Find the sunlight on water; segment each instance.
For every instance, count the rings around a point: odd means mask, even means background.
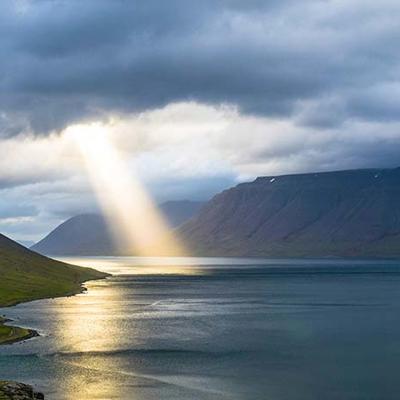
[[[94,268],[101,271],[115,275],[194,275],[206,273],[208,269],[218,266],[221,268],[231,268],[235,266],[246,265],[258,265],[273,264],[275,260],[239,258],[209,257],[111,257],[56,257],[60,261],[85,267]]]
[[[58,309],[58,317],[60,321],[57,334],[61,339],[61,351],[70,352],[88,352],[115,348],[118,343],[119,335],[115,329],[116,325],[110,323],[110,309],[114,312],[119,312],[115,307],[122,300],[120,292],[108,289],[104,291],[98,284],[96,290],[89,294],[78,295],[65,307]]]
[[[109,385],[114,373],[120,369],[117,358],[109,357],[103,357],[96,355],[102,352],[107,352],[117,348],[123,340],[123,328],[116,317],[121,311],[121,305],[123,301],[120,291],[107,288],[104,282],[99,282],[94,289],[85,294],[79,295],[72,298],[61,307],[57,308],[57,323],[54,334],[57,338],[57,354],[58,361],[62,367],[61,371],[65,376],[63,380],[63,396],[67,399],[83,400],[92,399],[106,399],[121,398],[120,385]]]
[[[113,275],[196,275],[200,273],[205,269],[197,265],[191,265],[191,258],[185,257],[98,257],[65,257],[56,259],[64,262],[85,267],[94,268],[103,272],[109,273]]]
[[[400,267],[396,261],[284,260],[193,258],[108,257],[104,258],[70,258],[66,260],[81,265],[98,266],[109,272],[126,271],[108,279],[86,282],[87,292],[73,297],[42,300],[0,310],[20,325],[37,329],[42,336],[26,342],[0,349],[0,377],[33,384],[50,399],[65,400],[151,400],[155,399],[238,400],[269,399],[292,400],[326,400],[349,399],[348,393],[358,393],[350,399],[396,399],[387,392],[387,388],[394,388],[394,394],[400,390],[397,371],[398,355],[395,351],[400,333],[399,315],[400,305]],[[176,267],[176,273],[155,273],[171,266]]]

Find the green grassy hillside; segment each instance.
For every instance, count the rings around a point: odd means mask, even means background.
[[[0,234],[0,307],[9,306],[22,302],[45,298],[64,296],[70,294],[78,293],[81,289],[82,282],[93,279],[98,279],[106,277],[108,275],[92,269],[75,266],[56,261],[31,251],[4,236]]]

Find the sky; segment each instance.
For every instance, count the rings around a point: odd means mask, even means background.
[[[2,0],[0,6],[0,231],[16,239],[37,240],[70,216],[97,210],[97,204],[74,140],[68,134],[70,126],[96,124],[107,130],[129,169],[139,176],[157,202],[175,199],[206,200],[223,189],[258,176],[355,168],[400,166],[400,2],[393,0],[372,1],[368,0],[203,0],[199,1],[175,0]]]

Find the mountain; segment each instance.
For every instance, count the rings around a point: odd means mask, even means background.
[[[56,261],[36,253],[11,240],[5,236],[0,234],[0,307],[16,304],[24,301],[28,301],[43,298],[63,296],[81,291],[81,283],[88,280],[103,278],[108,275],[92,269],[79,267]]]
[[[57,255],[113,255],[118,254],[117,246],[114,244],[112,235],[103,217],[97,214],[82,214],[71,218],[61,224],[35,245],[30,248],[42,254]],[[196,215],[204,204],[203,202],[183,200],[184,201],[172,201],[166,202],[160,205],[160,209],[166,220],[171,228],[175,228]]]
[[[179,226],[193,217],[198,214],[201,209],[206,203],[201,201],[179,200],[181,201],[168,201],[160,205],[160,209],[166,220],[171,228],[175,228]]]
[[[378,169],[356,170],[277,176],[259,177],[254,182],[240,184],[215,196],[202,210],[197,217],[189,221],[179,228],[178,233],[195,255],[293,257],[400,257],[400,168],[394,169]]]
[[[30,248],[42,254],[57,255],[111,255],[115,254],[112,236],[103,217],[97,214],[82,214],[71,218],[67,220],[53,230],[43,239]]]

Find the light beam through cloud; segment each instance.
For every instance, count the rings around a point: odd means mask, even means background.
[[[150,256],[159,255],[165,256],[172,255],[184,255],[185,253],[182,246],[174,236],[157,207],[138,178],[132,174],[110,139],[107,129],[100,124],[76,125],[68,127],[65,133],[71,136],[78,146],[86,167],[92,185],[101,207],[110,225],[120,251],[130,255]]]

